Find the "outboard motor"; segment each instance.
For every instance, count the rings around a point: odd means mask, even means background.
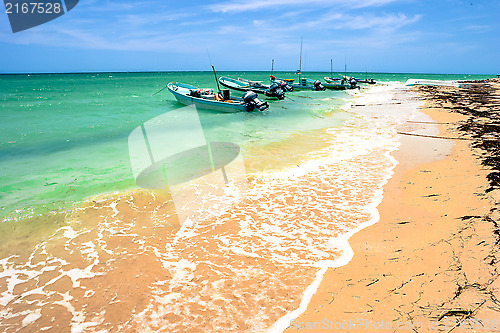
[[[353,89],[357,87],[357,83],[356,79],[352,78],[349,80],[350,86],[350,88]]]
[[[268,109],[269,105],[265,102],[262,101],[257,98],[257,94],[252,91],[248,91],[243,95],[243,99],[245,103],[249,106],[248,111],[250,111],[254,108],[256,108],[260,111],[264,111]]]
[[[284,92],[276,82],[274,82],[270,87],[267,95],[270,97],[276,97],[280,100],[283,100],[285,96],[284,93]]]
[[[319,80],[316,80],[314,83],[315,90],[318,91],[323,91],[327,89],[321,84],[321,82]]]

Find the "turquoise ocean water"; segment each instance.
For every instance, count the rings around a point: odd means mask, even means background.
[[[196,86],[216,88],[213,72],[169,72],[165,73],[113,73],[4,75],[0,76],[0,219],[22,218],[39,212],[61,209],[88,196],[104,192],[116,191],[134,187],[134,180],[131,173],[128,158],[127,137],[133,129],[151,118],[181,107],[166,89],[156,95],[152,95],[170,81],[185,82]],[[295,92],[288,94],[294,101],[288,99],[283,102],[271,101],[270,110],[264,114],[249,113],[221,114],[200,111],[203,127],[208,136],[219,137],[245,147],[248,142],[264,144],[285,139],[290,133],[337,126],[344,116],[323,117],[324,113],[337,109],[349,98],[345,92],[326,91],[321,93]],[[268,82],[269,72],[222,72],[217,74],[233,77],[243,77]],[[397,81],[403,82],[416,74],[374,74],[369,76],[380,82]],[[486,76],[454,75],[416,75],[420,78],[445,79],[482,79]],[[303,73],[308,77],[319,80],[331,73]],[[364,73],[346,73],[361,78],[368,75]],[[274,73],[283,77],[296,77],[287,73]],[[231,123],[239,123],[235,130]]]
[[[127,138],[132,130],[151,118],[182,107],[166,89],[152,97],[152,95],[171,81],[188,83],[196,86],[216,88],[213,72],[179,72],[175,73],[117,73],[6,75],[0,76],[0,97],[2,101],[0,108],[0,180],[0,217],[20,217],[45,211],[64,208],[88,196],[104,192],[123,190],[135,186],[129,164]],[[320,95],[334,99],[307,106],[308,99],[297,97],[298,102],[271,103],[270,111],[263,114],[249,113],[226,114],[200,111],[200,117],[207,136],[220,137],[243,146],[250,141],[263,143],[277,141],[296,131],[315,129],[339,124],[337,119],[320,119],[321,114],[342,103],[344,94],[328,92]],[[269,75],[263,72],[239,73],[220,73],[220,75],[249,77],[266,81]],[[310,92],[292,94],[308,96]],[[235,130],[230,124],[239,123]]]
[[[294,91],[283,101],[267,100],[271,107],[265,112],[243,112],[231,114],[197,110],[206,140],[232,142],[240,146],[248,175],[248,190],[237,196],[229,193],[215,195],[215,208],[224,200],[232,202],[192,226],[178,224],[170,199],[160,193],[140,190],[135,183],[129,159],[128,139],[133,130],[151,119],[183,108],[166,89],[156,94],[171,80],[216,90],[213,72],[164,72],[160,73],[109,73],[0,75],[0,331],[15,332],[24,329],[32,331],[113,332],[146,331],[189,332],[280,332],[286,325],[272,328],[278,319],[298,308],[308,289],[327,267],[337,267],[349,261],[348,236],[377,221],[376,208],[382,197],[382,189],[397,162],[390,154],[399,147],[396,127],[415,116],[419,104],[402,84],[409,78],[448,80],[487,79],[486,75],[367,74],[381,84],[373,86],[362,85],[361,91]],[[240,77],[268,82],[269,72],[219,72],[219,76]],[[331,73],[302,73],[306,77],[320,80]],[[277,77],[295,78],[291,73],[274,73]],[[346,73],[363,79],[366,73]],[[364,105],[349,109],[349,104]],[[177,142],[164,142],[169,147]]]

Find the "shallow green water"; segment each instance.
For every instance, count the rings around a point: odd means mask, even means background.
[[[182,107],[166,89],[155,95],[151,96],[171,81],[185,82],[196,86],[216,88],[213,72],[176,72],[172,73],[123,73],[0,75],[0,97],[2,101],[0,108],[0,201],[0,216],[12,215],[22,217],[42,211],[63,209],[88,196],[111,191],[124,190],[135,186],[129,163],[127,139],[132,130],[151,118]],[[284,102],[270,101],[270,111],[262,113],[221,114],[200,110],[199,115],[207,139],[211,141],[229,141],[239,144],[244,150],[247,144],[264,144],[281,140],[294,132],[337,126],[346,115],[323,118],[323,114],[345,103],[346,93],[328,91],[319,93],[309,92],[293,92]],[[241,76],[268,82],[268,72],[233,73],[218,73],[235,77]]]

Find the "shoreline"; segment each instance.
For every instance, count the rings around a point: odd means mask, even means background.
[[[493,327],[500,308],[493,294],[500,289],[500,281],[496,277],[496,257],[490,253],[496,242],[494,223],[479,224],[481,217],[486,218],[494,206],[493,200],[495,193],[485,194],[488,187],[487,172],[480,164],[468,140],[446,140],[429,137],[400,135],[401,148],[392,154],[399,162],[392,177],[384,187],[384,197],[378,208],[381,217],[377,223],[353,235],[349,240],[355,256],[347,266],[328,270],[304,312],[284,332],[293,332],[300,328],[311,332],[328,330],[366,332],[390,328],[400,331],[419,332],[453,328],[453,324],[468,316],[461,324],[472,327],[482,320],[484,329]],[[410,121],[400,128],[401,132],[429,131],[429,127],[438,125],[439,133],[430,131],[429,136],[459,137],[456,123],[467,120],[467,116],[445,111],[428,100],[425,106],[419,109],[433,121]],[[480,297],[489,293],[492,297]],[[485,259],[491,256],[489,264]]]
[[[417,141],[422,149],[398,149],[396,127],[415,133],[440,134],[436,127],[427,124],[433,119],[415,110],[421,103],[414,94],[399,86],[383,87],[359,99],[354,114],[342,128],[327,130],[325,134],[331,136],[330,148],[318,151],[306,162],[285,171],[256,176],[244,200],[205,221],[195,228],[183,227],[176,223],[175,211],[167,198],[147,191],[125,193],[119,197],[111,195],[92,199],[62,219],[60,228],[45,241],[15,237],[23,254],[0,261],[0,304],[4,305],[1,326],[7,330],[91,327],[95,329],[117,327],[139,330],[197,331],[209,326],[212,331],[265,331],[286,313],[298,314],[309,305],[308,315],[316,301],[319,310],[326,309],[317,297],[325,297],[328,306],[340,306],[340,311],[348,311],[358,320],[359,297],[369,298],[370,294],[332,295],[340,289],[344,291],[352,286],[376,288],[384,283],[400,283],[395,274],[381,278],[370,271],[377,265],[372,259],[381,259],[378,268],[402,264],[393,258],[387,265],[383,257],[388,253],[409,259],[414,255],[388,248],[396,243],[380,242],[386,235],[386,226],[379,226],[379,207],[384,206],[383,191],[394,182],[396,162],[394,155],[409,151],[416,159],[402,158],[397,170],[409,170],[417,163],[429,162],[450,153],[449,141],[440,140],[440,150],[425,142],[435,142],[433,138],[402,136],[401,141],[415,147]],[[352,274],[351,256],[355,261],[362,248],[370,262],[363,261]],[[395,227],[419,227],[416,220],[400,219]],[[362,229],[379,229],[367,243]],[[337,279],[338,272],[348,272],[344,280]],[[441,197],[425,193],[427,201]],[[386,314],[378,312],[373,318],[385,318]],[[353,231],[330,241],[347,230]],[[324,288],[325,280],[335,283]],[[421,175],[435,175],[427,170]],[[399,292],[396,285],[390,293]],[[327,266],[343,267],[327,270]],[[356,243],[346,241],[352,236]],[[396,229],[394,235],[402,237]]]

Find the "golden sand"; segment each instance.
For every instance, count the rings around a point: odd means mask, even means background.
[[[498,190],[485,193],[489,186],[486,175],[491,171],[481,165],[477,157],[478,151],[471,148],[471,140],[452,140],[402,135],[401,140],[402,146],[394,155],[400,162],[393,177],[384,188],[384,199],[379,206],[380,222],[355,234],[349,241],[354,251],[354,257],[350,263],[340,268],[328,270],[321,284],[306,310],[285,332],[292,332],[301,327],[308,332],[322,332],[326,330],[345,332],[463,332],[500,332],[500,288],[498,250],[499,238],[498,229],[499,215],[492,210],[498,203]],[[466,120],[467,116],[450,112],[429,102],[421,110],[439,124],[440,137],[459,138],[457,123]],[[453,147],[450,152],[442,145],[453,141]],[[417,124],[407,123],[402,132]],[[428,163],[428,157],[439,160]]]

